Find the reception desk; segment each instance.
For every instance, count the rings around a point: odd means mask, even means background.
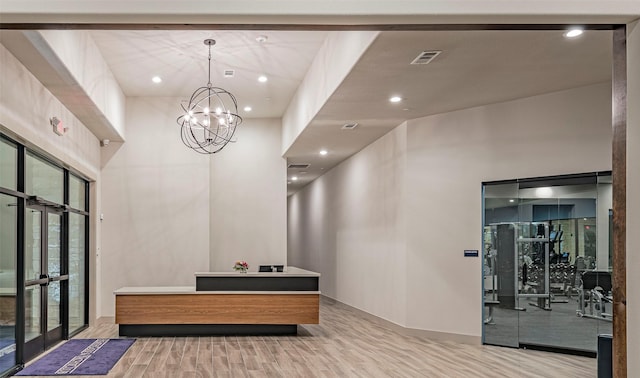
[[[121,336],[189,336],[242,334],[251,335],[297,334],[297,324],[319,324],[319,280],[320,274],[293,267],[289,267],[285,272],[269,273],[204,272],[195,274],[196,287],[124,287],[115,291],[116,301],[116,321]]]

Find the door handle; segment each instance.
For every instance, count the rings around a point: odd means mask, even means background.
[[[58,281],[64,281],[69,279],[69,275],[68,274],[66,275],[60,275],[47,278],[49,279],[49,282]]]
[[[46,274],[41,274],[39,277],[40,280],[47,280],[39,284],[41,285],[39,286],[43,287],[48,286],[50,281],[50,277]]]

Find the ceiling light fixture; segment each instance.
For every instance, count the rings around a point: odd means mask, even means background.
[[[579,36],[583,34],[584,30],[580,28],[572,28],[564,34],[565,37],[570,38],[574,38]]]
[[[245,106],[244,109],[244,111],[248,112],[252,111],[252,107],[250,106]]]
[[[297,181],[298,179],[298,177],[296,176],[294,176],[292,177],[291,178],[292,181]]]
[[[323,149],[319,151],[319,154],[323,156],[327,155],[328,153],[328,151],[324,149]]]
[[[258,81],[262,83],[267,82],[268,80],[268,78],[264,75],[262,75],[258,77]]]
[[[162,81],[162,79],[158,76],[154,76],[152,79],[153,82],[156,83],[161,83]]]
[[[177,122],[181,127],[181,137],[184,144],[199,153],[206,154],[211,154],[219,152],[230,142],[235,142],[233,138],[237,126],[241,124],[242,119],[238,114],[236,98],[229,92],[224,89],[213,86],[211,82],[211,47],[217,42],[212,39],[206,39],[203,43],[209,47],[208,59],[209,63],[208,80],[207,85],[199,88],[194,91],[186,105],[184,100],[181,104],[184,114],[178,117]]]
[[[402,98],[398,96],[394,96],[390,98],[389,101],[393,103],[397,103],[401,101],[402,99]]]

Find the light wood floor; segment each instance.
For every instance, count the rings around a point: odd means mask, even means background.
[[[110,377],[342,377],[596,377],[596,359],[498,347],[457,344],[405,336],[363,318],[347,308],[324,299],[321,303],[321,325],[299,327],[299,335],[291,337],[231,337],[139,338],[109,373]],[[101,322],[81,333],[78,338],[117,338],[117,326],[110,322]]]

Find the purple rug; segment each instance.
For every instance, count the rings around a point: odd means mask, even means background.
[[[106,375],[109,371],[127,350],[135,341],[135,339],[71,339],[24,369],[17,373],[18,376],[28,376],[32,375],[41,376],[86,375]]]

